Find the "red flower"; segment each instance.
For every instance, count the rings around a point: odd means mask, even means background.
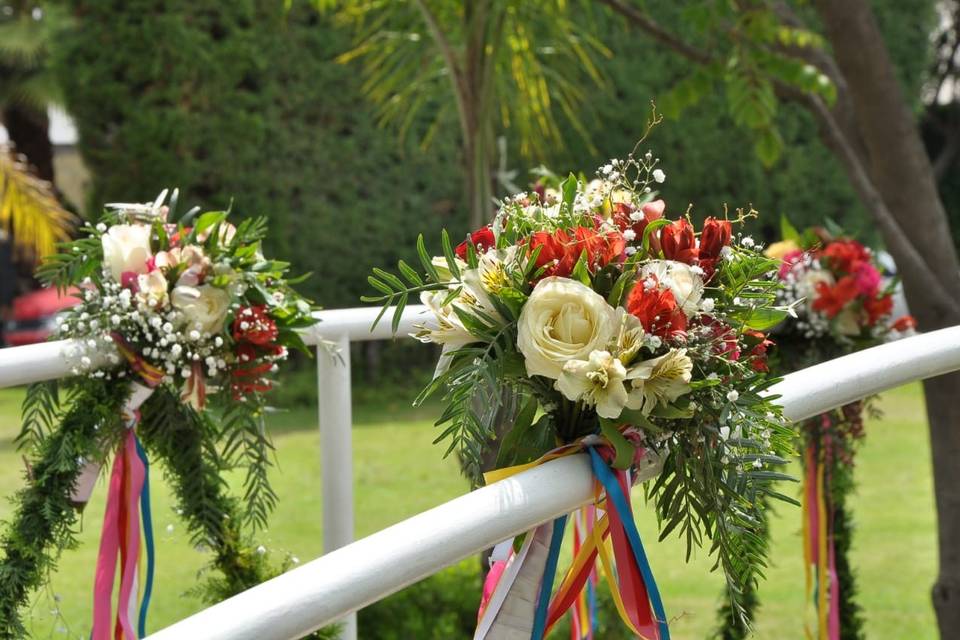
[[[709,216],[705,221],[701,235],[698,254],[701,259],[706,258],[711,258],[715,259],[719,257],[722,248],[730,244],[732,235],[732,226],[729,220],[720,220]]]
[[[767,361],[768,349],[775,344],[766,334],[756,330],[749,329],[744,332],[744,338],[747,345],[750,349],[748,353],[751,366],[755,371],[764,372],[770,372]]]
[[[704,280],[709,281],[713,275],[720,257],[721,250],[730,244],[732,235],[732,227],[729,221],[708,217],[705,221],[701,235],[698,250],[699,266],[704,270]]]
[[[900,316],[893,324],[891,328],[896,331],[902,332],[911,330],[916,328],[917,323],[914,317],[910,315]]]
[[[686,219],[682,218],[660,229],[660,242],[664,257],[669,260],[674,260],[688,264],[694,264],[698,254],[694,229]]]
[[[888,315],[892,312],[893,306],[892,296],[888,294],[877,298],[867,298],[863,304],[864,309],[867,313],[868,319],[868,326],[873,326],[877,324],[880,319]]]
[[[488,225],[471,233],[468,239],[459,244],[455,249],[455,254],[461,259],[465,260],[468,253],[468,243],[473,244],[478,252],[483,252],[490,248],[495,247],[496,242],[492,228]]]
[[[853,274],[861,262],[869,262],[871,259],[869,251],[858,241],[846,239],[848,240],[838,240],[830,243],[821,251],[821,259],[826,261],[833,270],[848,274]]]
[[[641,207],[639,215],[633,206],[627,203],[618,203],[613,206],[612,220],[622,232],[630,228],[634,233],[636,243],[641,243],[648,224],[663,217],[666,202],[658,199],[645,204]],[[656,234],[651,233],[649,240],[649,247],[653,253],[658,254],[660,250],[660,244]]]
[[[533,234],[528,243],[528,251],[531,255],[539,247],[536,263],[537,267],[545,269],[540,277],[556,276],[568,277],[585,251],[588,269],[593,272],[616,260],[624,254],[626,242],[620,232],[599,233],[594,229],[587,227],[577,227],[572,233],[562,230],[557,230],[552,233],[538,232]]]
[[[736,361],[740,358],[740,352],[737,332],[731,326],[713,317],[701,316],[703,326],[710,328],[710,335],[714,343],[712,350],[715,355],[726,355],[729,360]]]
[[[601,235],[594,229],[586,227],[577,227],[574,232],[576,243],[577,259],[586,250],[588,267],[592,270],[601,268],[615,261],[625,253],[626,242],[621,233],[613,231]]]
[[[563,230],[558,230],[552,233],[546,232],[535,232],[530,238],[528,244],[528,253],[532,255],[539,248],[535,264],[538,269],[543,268],[542,277],[556,276],[563,277],[568,277],[571,273],[578,257],[574,252],[573,247],[574,243],[572,238]]]
[[[234,399],[238,399],[247,394],[268,391],[272,388],[271,382],[263,377],[272,369],[273,363],[264,357],[268,355],[277,355],[279,347],[269,347],[265,352],[252,343],[245,342],[238,345],[236,349],[237,362],[231,373],[231,380],[230,387]]]
[[[822,281],[816,285],[817,298],[813,302],[812,306],[815,310],[822,311],[830,318],[834,318],[847,305],[856,298],[859,292],[856,280],[853,276],[845,276],[832,286]]]
[[[627,299],[626,307],[629,312],[640,320],[642,326],[647,332],[662,337],[680,337],[684,335],[687,327],[687,318],[683,311],[677,304],[672,292],[667,288],[661,290],[657,284],[651,288],[647,289],[643,282],[638,282],[631,291]]]
[[[234,340],[240,343],[246,342],[254,345],[263,346],[271,345],[276,339],[278,335],[278,330],[274,320],[268,316],[266,305],[251,306],[239,309],[232,326],[232,333]]]

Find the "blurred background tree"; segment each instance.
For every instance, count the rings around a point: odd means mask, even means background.
[[[26,156],[40,178],[52,182],[54,178],[53,152],[48,133],[49,126],[48,107],[62,103],[59,85],[49,63],[50,48],[56,33],[65,26],[66,14],[60,6],[31,0],[0,1],[0,118],[11,140],[15,142],[18,151]]]
[[[338,57],[341,62],[361,59],[365,70],[364,94],[376,104],[379,122],[397,127],[402,138],[412,132],[426,148],[451,119],[459,125],[470,226],[477,229],[491,218],[496,206],[493,169],[498,163],[497,138],[508,135],[526,160],[539,158],[550,148],[561,148],[574,135],[592,149],[592,140],[586,125],[591,106],[590,91],[605,83],[598,60],[609,53],[596,29],[589,3],[560,0],[401,0],[385,3],[344,0],[315,0],[320,9],[336,8],[339,21],[355,26],[356,47]],[[426,116],[427,128],[419,132],[415,125],[419,116]]]

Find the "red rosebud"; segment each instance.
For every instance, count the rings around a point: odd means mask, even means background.
[[[666,203],[662,200],[656,200],[643,205],[638,213],[634,207],[627,203],[618,203],[613,206],[612,220],[621,231],[632,230],[635,236],[633,242],[640,244],[647,226],[652,222],[663,217]],[[660,248],[660,243],[656,234],[652,233],[649,238],[649,246],[652,254],[659,254]]]
[[[694,229],[686,219],[682,218],[661,229],[660,238],[661,248],[665,258],[669,260],[674,260],[688,264],[694,264],[698,254]]]
[[[468,253],[468,243],[472,244],[478,252],[483,252],[490,248],[495,247],[496,242],[492,228],[488,225],[471,233],[468,239],[459,244],[455,249],[455,254],[461,259],[465,260]]]
[[[709,216],[705,221],[701,235],[698,252],[698,256],[701,260],[705,259],[715,259],[719,258],[722,248],[730,244],[732,235],[732,224],[727,220],[720,220]]]
[[[626,307],[629,313],[638,318],[645,331],[663,338],[668,337],[677,338],[685,335],[687,324],[687,318],[683,311],[677,304],[672,292],[666,288],[661,290],[657,284],[651,288],[647,289],[642,281],[635,284],[628,296]]]
[[[244,307],[239,310],[232,325],[232,333],[234,340],[240,343],[246,342],[254,345],[265,346],[272,344],[278,336],[278,330],[276,324],[268,314],[266,306],[260,305],[251,307]]]

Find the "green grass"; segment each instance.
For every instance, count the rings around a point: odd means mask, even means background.
[[[857,526],[854,557],[867,624],[866,636],[872,639],[899,638],[924,639],[937,637],[928,593],[935,576],[936,554],[935,523],[928,439],[919,386],[911,385],[884,395],[885,420],[868,424],[868,436],[858,461],[859,493],[851,500]],[[455,461],[440,459],[441,450],[430,444],[434,436],[428,411],[415,412],[393,399],[377,403],[368,401],[356,410],[354,436],[357,535],[364,536],[465,492]],[[291,552],[303,561],[320,555],[322,547],[319,447],[314,411],[299,410],[272,416],[271,425],[277,447],[278,467],[272,477],[281,501],[269,528],[259,540],[274,553]],[[657,544],[655,519],[641,500],[636,503],[639,525],[670,616],[676,617],[671,627],[675,638],[704,638],[712,626],[721,583],[703,552],[689,565],[684,563],[682,542],[673,539]],[[35,637],[83,637],[89,632],[90,592],[105,491],[101,484],[84,514],[80,548],[65,553],[48,593],[39,595],[32,613]],[[773,520],[773,565],[761,590],[762,606],[756,639],[802,639],[804,612],[799,510],[782,504]],[[183,593],[190,588],[204,562],[204,553],[189,547],[165,486],[155,481],[153,503],[159,561],[149,627],[155,630],[200,609],[203,605]],[[0,495],[11,495],[23,482],[23,461],[10,442],[17,431],[21,390],[1,390],[0,395]],[[0,518],[8,518],[12,509],[7,501],[0,502]]]

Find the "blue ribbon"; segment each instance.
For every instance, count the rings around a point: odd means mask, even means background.
[[[566,514],[554,520],[552,536],[547,560],[538,598],[538,604],[535,614],[533,630],[531,636],[531,640],[542,640],[545,631],[550,599],[552,592],[567,519]]]
[[[149,604],[152,592],[155,566],[155,553],[152,520],[150,505],[149,476],[149,465],[147,455],[137,437],[136,442],[137,453],[143,464],[145,470],[143,487],[140,496],[140,502],[144,533],[144,539],[147,561],[147,566],[143,598],[139,612],[138,629],[138,634],[141,638],[146,636],[146,621]]]
[[[622,522],[634,556],[646,585],[652,606],[660,632],[661,640],[670,640],[668,624],[661,597],[646,555],[627,500],[616,477],[594,447],[588,447],[594,474],[604,487],[608,500],[612,502],[619,515]]]

